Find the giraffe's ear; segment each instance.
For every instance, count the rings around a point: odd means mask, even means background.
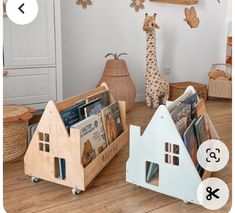
[[[160,26],[156,23],[155,22],[155,27],[156,29],[160,29]]]
[[[145,17],[149,16],[148,15],[148,13],[145,13]]]

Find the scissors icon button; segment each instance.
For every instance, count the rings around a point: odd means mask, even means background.
[[[224,206],[227,202],[229,198],[229,189],[226,183],[222,180],[217,178],[211,177],[212,178],[207,178],[202,181],[199,185],[197,191],[197,196],[199,203],[205,207],[206,208],[211,210],[215,210],[220,208]]]
[[[218,189],[218,188],[213,191],[212,192],[212,188],[211,187],[207,187],[206,190],[208,192],[208,196],[207,194],[206,198],[208,201],[213,199],[211,198],[214,197],[217,199],[221,198],[216,194],[220,189]]]

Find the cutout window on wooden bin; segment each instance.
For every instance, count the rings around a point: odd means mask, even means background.
[[[46,133],[44,134],[45,142],[50,142],[49,136],[50,135]]]
[[[49,144],[45,144],[45,152],[50,152],[50,149]]]
[[[38,134],[38,138],[40,142],[39,143],[39,150],[42,151],[46,152],[50,152],[50,147],[49,142],[50,140],[49,135],[50,134],[46,133],[39,132]]]
[[[44,144],[43,143],[39,143],[39,150],[42,151],[43,151],[43,148]]]
[[[40,132],[38,134],[39,141],[43,141],[43,134],[44,133]]]
[[[165,163],[172,164],[172,165],[179,166],[179,155],[180,151],[179,149],[179,145],[173,144],[171,144],[167,142],[165,144]]]
[[[159,164],[147,161],[146,162],[146,182],[156,186],[159,186]]]

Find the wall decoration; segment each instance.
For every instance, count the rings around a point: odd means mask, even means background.
[[[130,7],[134,7],[136,12],[137,12],[141,9],[144,9],[144,1],[146,0],[132,0],[132,4],[131,2]]]
[[[87,5],[92,5],[92,1],[90,0],[77,0],[76,3],[76,4],[81,5],[82,5],[83,8],[86,9]]]
[[[147,67],[146,65],[145,84],[145,93],[146,103],[148,107],[153,106],[153,108],[157,108],[162,101],[164,105],[165,104],[169,97],[169,84],[165,78],[160,72],[157,66],[156,49],[156,36],[155,31],[156,29],[160,29],[159,25],[156,22],[156,12],[153,16],[149,16],[146,12],[145,17],[143,29],[146,32],[147,36],[147,50],[146,59]]]
[[[197,18],[197,13],[195,8],[193,6],[189,9],[190,8],[185,8],[185,18],[186,16],[185,20],[191,28],[197,28],[199,25],[200,21],[198,17]]]

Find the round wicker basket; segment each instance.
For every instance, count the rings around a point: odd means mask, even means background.
[[[100,86],[104,81],[110,89],[111,92],[113,96],[116,101],[125,101],[126,103],[126,112],[130,111],[134,103],[136,94],[136,90],[133,82],[129,74],[127,66],[124,60],[120,59],[111,59],[106,62],[106,63],[102,77],[96,86]]]
[[[27,148],[27,137],[28,121],[32,116],[33,109],[29,109],[23,106],[15,105],[9,105],[3,107],[3,161],[5,162],[16,159],[24,154]]]

